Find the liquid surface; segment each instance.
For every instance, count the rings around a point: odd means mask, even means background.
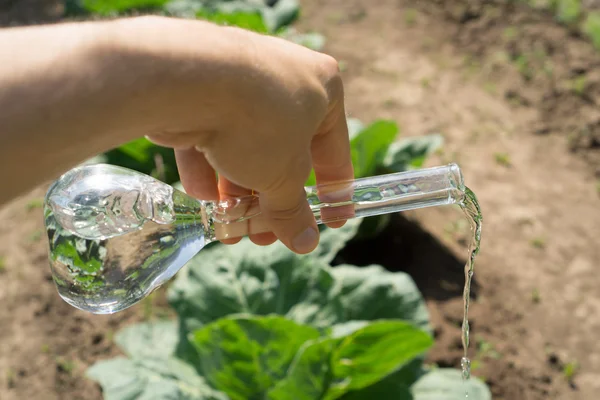
[[[467,186],[465,189],[465,196],[460,206],[469,222],[472,233],[472,237],[469,244],[468,253],[468,258],[465,267],[465,282],[463,294],[464,310],[462,326],[462,334],[461,336],[464,354],[461,360],[461,365],[463,380],[469,379],[471,374],[471,363],[468,354],[470,327],[469,329],[468,315],[470,300],[470,293],[471,283],[474,272],[474,265],[475,259],[480,249],[482,222],[482,215],[480,207],[475,195]]]

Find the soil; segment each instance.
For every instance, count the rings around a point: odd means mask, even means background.
[[[443,150],[427,161],[427,166],[458,162],[468,184],[480,199],[484,217],[482,250],[476,262],[471,318],[473,374],[488,381],[495,399],[526,400],[549,399],[592,400],[600,390],[600,355],[595,334],[600,330],[600,274],[595,272],[600,256],[596,241],[600,234],[599,192],[600,150],[600,68],[600,55],[573,31],[558,25],[551,15],[513,1],[439,0],[304,0],[299,30],[321,32],[328,39],[324,50],[342,62],[348,113],[366,122],[385,117],[400,123],[403,137],[440,133],[446,138]],[[100,388],[82,377],[86,367],[98,359],[119,354],[111,339],[113,332],[132,322],[170,313],[161,290],[142,304],[113,316],[93,316],[70,307],[59,298],[50,278],[39,203],[46,187],[40,188],[0,210],[1,301],[0,320],[0,399],[101,399]],[[361,265],[377,262],[392,270],[405,270],[413,276],[428,302],[437,340],[427,362],[457,368],[462,354],[460,339],[463,273],[469,229],[460,211],[450,207],[426,209],[395,216],[390,226],[376,239],[351,244],[337,259]],[[51,0],[0,1],[0,23],[4,25],[60,21],[61,7]]]

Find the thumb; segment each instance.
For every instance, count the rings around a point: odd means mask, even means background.
[[[319,233],[314,216],[308,204],[303,186],[299,185],[292,188],[281,190],[262,192],[259,195],[261,211],[267,220],[272,231],[282,243],[295,252],[301,254],[309,253],[315,249],[318,244],[319,238]]]

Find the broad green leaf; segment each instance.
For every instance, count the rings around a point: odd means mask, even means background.
[[[351,149],[352,161],[356,178],[375,175],[378,169],[385,157],[389,147],[396,137],[398,133],[398,127],[394,122],[386,121],[377,121],[366,128],[362,130],[351,139]]]
[[[80,3],[84,10],[90,13],[107,16],[110,15],[116,15],[130,11],[137,10],[156,10],[163,6],[169,0],[82,0]]]
[[[408,386],[403,382],[396,379],[384,379],[384,380],[360,390],[350,391],[341,397],[342,400],[361,400],[370,399],[409,400],[413,400],[413,397]]]
[[[332,269],[331,273],[335,279],[337,296],[339,296],[345,315],[345,321],[369,321],[379,319],[398,319],[411,322],[424,329],[429,329],[429,316],[426,305],[422,296],[410,275],[402,272],[390,272],[378,265],[372,265],[359,268],[348,265],[339,265]]]
[[[109,151],[104,154],[107,163],[120,166],[141,172],[171,184],[180,180],[173,149],[155,145],[146,139],[142,138],[125,144]]]
[[[153,357],[168,357],[173,355],[179,339],[178,335],[177,324],[175,321],[159,321],[139,323],[126,327],[118,332],[115,337],[115,342],[128,356],[136,358]]]
[[[218,245],[202,250],[177,276],[168,293],[169,300],[190,330],[229,314],[244,313],[264,315],[273,313],[286,316],[294,321],[324,327],[344,319],[339,299],[331,296],[334,283],[327,264],[354,234],[360,221],[350,219],[345,226],[339,229],[325,229],[318,247],[313,253],[303,256],[296,255],[280,243],[265,247],[255,245],[246,238],[236,245],[230,246]]]
[[[200,367],[203,375],[212,386],[224,392],[233,400],[242,400],[260,398],[284,376],[297,351],[305,342],[319,337],[319,331],[312,327],[299,325],[280,316],[233,316],[224,318],[205,326],[191,334],[190,340],[198,352]]]
[[[190,262],[187,270],[182,270],[169,291],[169,300],[190,330],[227,315],[239,313],[250,313],[258,315],[276,314],[283,315],[298,322],[325,326],[338,320],[342,312],[338,301],[334,298],[330,299],[329,294],[333,285],[333,280],[325,265],[313,259],[305,257],[298,257],[283,250],[262,248],[245,240],[234,246],[217,246],[204,250],[205,254],[199,256]]]
[[[429,348],[433,342],[430,335],[414,326],[400,321],[376,321],[366,326],[354,325],[346,336],[325,338],[308,343],[301,350],[289,369],[285,378],[270,391],[268,398],[272,400],[313,399],[317,398],[336,399],[348,392],[365,388],[381,380],[410,363]]]
[[[145,138],[141,138],[125,144],[121,145],[119,148],[120,151],[134,160],[140,163],[144,163],[150,161],[152,154],[151,155],[152,148],[156,146]]]
[[[270,32],[275,32],[293,23],[298,17],[300,8],[297,0],[277,0],[272,7],[264,7],[262,10],[264,21]],[[266,3],[274,3],[271,1],[262,0]]]
[[[176,17],[183,18],[192,19],[196,18],[197,13],[204,10],[204,4],[203,0],[170,0],[164,5],[163,10],[166,15]]]
[[[330,360],[333,351],[339,340],[331,338],[320,338],[320,339],[307,342],[299,351],[297,355],[289,369],[285,378],[281,380],[268,392],[267,399],[272,400],[307,400],[320,399],[327,390],[331,373]]]
[[[347,124],[349,133],[349,137],[351,140],[355,138],[365,127],[363,123],[358,119],[354,118],[348,118],[347,120]]]
[[[312,186],[316,185],[316,177],[314,169],[311,169],[311,172],[309,176],[305,182],[305,186]]]
[[[125,359],[120,357],[109,360],[97,362],[86,371],[87,377],[96,381],[101,385],[105,400],[230,400],[225,394],[214,390],[208,386],[203,378],[199,376],[193,367],[174,358],[143,358]]]
[[[205,10],[199,10],[196,14],[197,18],[214,22],[214,23],[222,25],[235,26],[245,29],[255,31],[261,33],[267,33],[268,29],[264,22],[262,14],[257,11],[235,11],[225,12],[221,11],[213,12]]]
[[[332,380],[324,399],[336,399],[348,391],[361,389],[372,385],[410,362],[416,357],[421,356],[433,343],[433,337],[428,333],[409,323],[389,320],[391,321],[376,321],[344,338],[334,351],[332,358]]]
[[[373,384],[362,389],[350,391],[341,397],[342,400],[382,399],[407,400],[414,400],[410,391],[410,387],[423,373],[423,356],[415,358],[395,372]]]
[[[383,166],[386,172],[400,172],[415,168],[421,168],[428,157],[442,146],[444,142],[443,135],[435,134],[425,136],[405,138],[390,145],[383,161]]]
[[[472,377],[467,381],[463,382],[461,371],[457,369],[445,368],[433,369],[421,377],[411,388],[411,390],[414,400],[464,400],[468,392],[468,400],[492,400],[490,389],[479,379]]]
[[[335,338],[339,338],[344,337],[353,333],[365,327],[369,324],[369,321],[351,320],[351,321],[339,323],[331,327],[330,333],[331,337]]]

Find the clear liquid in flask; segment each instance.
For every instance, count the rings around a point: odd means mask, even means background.
[[[55,197],[65,193],[54,193],[54,211],[47,203],[45,207],[45,222],[49,243],[50,265],[59,295],[68,303],[79,309],[99,314],[111,314],[127,308],[136,303],[174,276],[188,261],[206,245],[207,220],[203,216],[203,206],[201,202],[188,199],[173,202],[171,198],[183,195],[175,191],[160,193],[152,192],[152,187],[143,183],[138,189],[125,179],[118,185],[111,181],[109,193],[102,193],[101,186],[93,186],[93,195],[85,193],[86,188],[79,188],[79,203],[86,207],[79,207],[76,214],[66,213],[71,219],[66,220],[64,209],[56,209],[56,205],[62,202]],[[159,213],[143,215],[143,205],[160,204],[160,200],[167,202],[161,217]],[[145,210],[157,211],[155,206]]]

